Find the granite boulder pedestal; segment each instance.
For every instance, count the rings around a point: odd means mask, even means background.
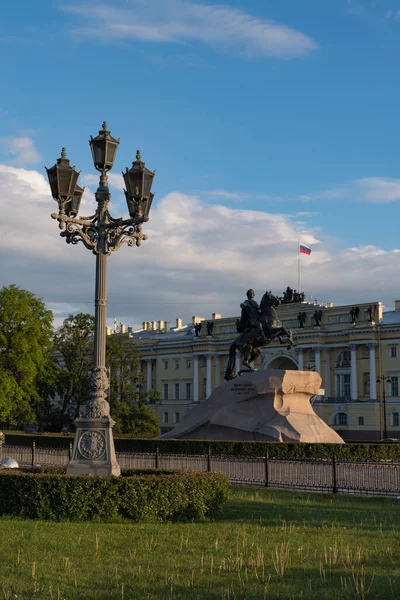
[[[162,436],[162,438],[212,440],[246,440],[280,442],[328,443],[344,443],[341,437],[316,414],[309,399],[318,394],[322,378],[315,372],[276,370],[262,370],[247,373],[227,382],[217,388],[206,402],[200,404],[191,410],[177,427]]]

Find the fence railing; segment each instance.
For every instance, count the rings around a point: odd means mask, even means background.
[[[231,483],[278,488],[385,496],[400,496],[400,461],[381,461],[377,462],[352,459],[279,458],[265,457],[254,458],[229,456],[170,454],[162,454],[157,450],[156,452],[142,453],[117,452],[117,459],[122,469],[187,469],[197,471],[209,471],[218,472],[228,476]],[[13,458],[22,466],[66,466],[72,454],[72,444],[67,448],[36,447],[34,441],[31,446],[3,445],[0,449],[0,458]]]

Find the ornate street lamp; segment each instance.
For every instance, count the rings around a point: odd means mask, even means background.
[[[129,213],[131,217],[142,216],[148,216],[154,195],[151,192],[152,183],[156,172],[152,172],[145,167],[145,163],[141,159],[141,154],[139,149],[136,154],[136,161],[133,162],[130,170],[126,169],[126,173],[122,173],[126,187],[125,194]]]
[[[125,243],[129,246],[138,246],[148,237],[142,233],[142,223],[149,220],[149,213],[153,197],[151,188],[155,172],[149,171],[143,164],[139,150],[130,170],[123,174],[127,190],[125,192],[130,218],[114,218],[110,215],[108,207],[111,196],[109,191],[107,173],[113,166],[119,141],[112,137],[105,121],[97,137],[89,139],[95,168],[101,173],[99,185],[95,195],[98,206],[95,214],[87,217],[78,217],[80,204],[84,190],[77,183],[79,174],[70,164],[64,148],[55,166],[47,170],[52,196],[59,204],[59,212],[50,215],[60,223],[61,235],[67,243],[76,245],[79,241],[96,255],[94,362],[91,379],[90,397],[85,418],[77,418],[75,422],[77,428],[72,457],[67,467],[68,474],[120,475],[120,468],[116,461],[112,432],[113,421],[110,416],[109,404],[106,399],[109,382],[106,367],[106,351],[107,257]]]
[[[381,376],[377,378],[376,382],[379,384],[383,383],[382,384],[381,390],[382,388],[383,411],[383,416],[384,424],[383,439],[387,439],[387,427],[386,406],[386,399],[385,388],[386,382],[390,384],[392,381],[390,377],[388,376]]]
[[[79,211],[79,206],[84,190],[77,185],[78,178],[80,173],[75,171],[75,167],[71,167],[69,159],[66,156],[66,151],[63,147],[61,153],[61,158],[57,159],[57,163],[49,169],[46,168],[53,198],[58,202],[60,214],[64,214],[68,216],[75,214]]]

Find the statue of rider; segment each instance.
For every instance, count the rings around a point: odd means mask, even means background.
[[[240,322],[240,331],[243,332],[249,328],[260,328],[260,315],[261,317],[260,309],[258,303],[254,300],[255,294],[254,289],[249,289],[246,294],[247,298],[244,302],[239,305],[242,310]]]
[[[243,355],[243,365],[250,369],[249,359],[252,353],[252,342],[259,336],[264,337],[267,344],[267,340],[262,327],[260,319],[261,315],[260,309],[258,304],[254,299],[255,293],[253,289],[249,289],[246,294],[247,298],[244,302],[240,304],[241,310],[241,317],[238,328],[238,332],[244,334],[245,340],[247,347]]]

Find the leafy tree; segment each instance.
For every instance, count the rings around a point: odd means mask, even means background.
[[[34,420],[36,411],[42,399],[41,393],[51,382],[54,377],[54,366],[51,356],[53,331],[52,327],[53,315],[51,311],[46,309],[44,302],[34,296],[31,292],[21,289],[16,284],[0,289],[0,421],[7,422],[14,425],[20,425],[27,421]]]
[[[116,423],[114,429],[115,433],[130,434],[138,438],[151,438],[160,435],[160,426],[156,415],[153,409],[147,405],[138,405],[130,401],[118,401],[115,406],[112,415]]]
[[[117,334],[107,337],[107,362],[109,369],[110,382],[109,399],[112,415],[116,422],[115,431],[119,433],[130,433],[137,437],[153,437],[160,434],[159,424],[153,409],[147,405],[148,400],[152,403],[160,402],[160,393],[153,389],[148,395],[143,389],[143,376],[140,364],[140,357],[132,338],[125,334]]]
[[[54,346],[61,356],[60,363],[61,369],[59,379],[59,394],[63,400],[59,413],[61,418],[67,414],[71,402],[76,402],[76,412],[75,416],[79,416],[81,403],[88,399],[90,372],[93,365],[93,351],[94,317],[89,314],[79,313],[75,315],[69,315],[55,334],[54,341]]]

